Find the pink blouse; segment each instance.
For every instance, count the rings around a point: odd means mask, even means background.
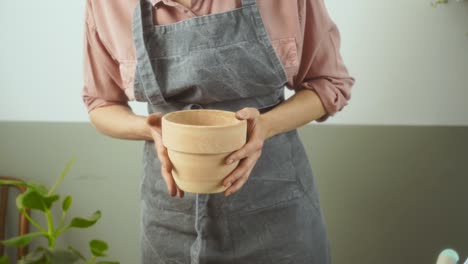
[[[317,93],[327,113],[316,121],[323,122],[347,105],[355,79],[350,76],[340,53],[340,34],[338,28],[329,15],[323,0],[289,0],[283,1],[257,0],[261,15],[272,43],[287,73],[288,79],[287,88],[291,90],[312,89]],[[136,62],[136,55],[132,33],[132,18],[134,9],[139,0],[87,0],[85,16],[84,60],[84,85],[82,93],[84,103],[89,112],[95,108],[118,104],[128,106],[128,101],[135,101],[133,86]],[[187,8],[173,0],[152,0],[155,9],[154,21],[155,25],[169,24],[192,17],[227,11],[241,6],[241,0],[191,0],[191,8]]]

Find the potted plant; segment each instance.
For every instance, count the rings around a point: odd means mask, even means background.
[[[76,158],[72,158],[67,164],[58,178],[50,189],[34,182],[0,181],[0,185],[5,184],[21,186],[26,188],[26,191],[18,196],[16,200],[16,205],[19,210],[37,230],[37,232],[32,232],[25,235],[11,238],[0,242],[7,246],[21,247],[30,244],[33,240],[43,237],[49,242],[47,247],[39,246],[33,250],[25,257],[18,262],[20,264],[60,264],[65,263],[70,264],[74,263],[99,264],[117,264],[120,262],[104,261],[97,261],[97,258],[105,257],[108,249],[107,243],[101,240],[94,239],[89,242],[89,247],[91,254],[91,258],[87,259],[84,255],[70,245],[65,248],[57,247],[56,242],[57,238],[69,230],[75,228],[88,228],[94,225],[101,217],[101,213],[99,210],[95,212],[88,218],[74,217],[66,225],[66,219],[67,213],[72,205],[72,197],[68,195],[61,202],[61,217],[58,224],[54,225],[52,217],[53,205],[60,201],[60,196],[54,192],[69,171]],[[47,227],[40,226],[26,211],[25,207],[43,214],[47,220]],[[0,264],[4,264],[9,263],[8,257],[4,256],[0,258]]]

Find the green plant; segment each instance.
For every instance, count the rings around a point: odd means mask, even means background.
[[[60,264],[65,263],[70,264],[79,262],[89,264],[118,264],[119,262],[100,261],[96,263],[96,258],[101,257],[105,257],[108,249],[107,243],[101,240],[90,240],[89,247],[92,257],[88,260],[77,250],[70,245],[66,248],[57,248],[56,243],[57,238],[69,229],[76,228],[88,228],[94,225],[101,217],[101,212],[98,210],[88,218],[74,217],[67,225],[65,224],[67,213],[71,206],[73,201],[71,196],[67,196],[62,200],[61,209],[61,217],[59,223],[55,226],[53,222],[52,211],[54,204],[60,200],[60,196],[54,193],[59,184],[64,180],[76,158],[72,158],[67,164],[49,191],[44,186],[34,182],[0,181],[0,185],[6,184],[26,187],[26,191],[18,196],[16,200],[16,205],[19,210],[38,231],[34,232],[25,235],[11,238],[0,242],[7,246],[21,247],[27,245],[37,238],[41,237],[47,239],[48,243],[48,247],[38,247],[17,263],[22,264]],[[47,220],[47,229],[41,226],[26,212],[25,208],[37,211],[42,212]],[[0,264],[7,264],[9,259],[5,256],[0,259]]]

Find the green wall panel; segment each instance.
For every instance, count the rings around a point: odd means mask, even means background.
[[[434,263],[439,250],[453,246],[465,259],[468,254],[468,161],[468,127],[365,126],[309,125],[298,130],[306,147],[318,186],[332,246],[333,263],[389,264],[400,263]],[[139,231],[139,185],[142,142],[118,140],[101,135],[88,123],[0,122],[0,174],[38,181],[49,186],[71,157],[76,156],[77,160],[67,177],[58,190],[60,194],[71,194],[75,200],[70,215],[86,216],[98,209],[102,210],[102,220],[91,230],[69,232],[59,243],[73,245],[85,252],[89,239],[100,238],[109,242],[111,248],[109,254],[123,263],[138,263],[139,257],[138,235]],[[17,218],[14,206],[9,215],[8,235],[13,235],[16,229],[14,222]],[[33,215],[39,222],[44,223],[41,215]]]

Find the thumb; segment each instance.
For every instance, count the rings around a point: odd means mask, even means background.
[[[236,112],[236,116],[238,119],[245,120],[254,119],[260,115],[260,113],[258,109],[251,107],[246,107]]]
[[[163,114],[164,113],[158,112],[148,115],[146,122],[149,126],[150,128],[153,132],[155,131],[161,134],[161,121]]]

